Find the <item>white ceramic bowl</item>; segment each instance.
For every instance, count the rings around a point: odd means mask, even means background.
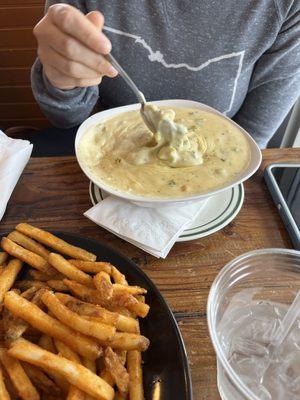
[[[85,175],[99,187],[110,194],[127,200],[144,207],[156,207],[167,206],[176,203],[191,201],[200,201],[219,193],[246,180],[256,172],[261,162],[261,152],[257,144],[247,132],[234,122],[216,110],[206,105],[195,101],[175,99],[176,100],[162,100],[149,103],[159,106],[190,108],[194,108],[211,112],[227,119],[230,123],[239,128],[241,132],[247,139],[251,153],[249,165],[243,171],[237,175],[229,182],[225,185],[216,189],[208,191],[204,193],[178,198],[171,198],[165,199],[145,197],[132,194],[115,190],[101,180],[95,179],[79,161],[77,152],[80,139],[89,128],[109,118],[116,116],[121,113],[138,109],[140,108],[140,104],[134,104],[111,109],[94,114],[82,123],[77,132],[75,140],[75,151],[78,162]]]

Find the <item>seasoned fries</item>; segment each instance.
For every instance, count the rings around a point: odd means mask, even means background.
[[[41,229],[37,228],[25,223],[21,223],[16,226],[16,230],[52,248],[61,253],[69,256],[73,258],[82,260],[91,261],[95,261],[97,256],[85,250],[75,246],[71,245],[63,240],[48,232],[44,231]]]
[[[4,269],[0,276],[0,306],[2,306],[5,293],[12,287],[15,281],[17,276],[21,269],[23,264],[21,260],[16,259],[12,259]]]
[[[112,339],[108,341],[100,341],[101,344],[105,346],[109,346],[113,348],[113,349],[126,350],[133,350],[146,351],[149,346],[149,340],[145,337],[141,335],[122,332],[116,332],[116,333]]]
[[[104,354],[104,363],[106,367],[107,371],[109,371],[113,378],[120,392],[124,393],[128,393],[129,383],[129,375],[126,369],[120,361],[118,355],[109,347],[107,347]]]
[[[39,400],[40,396],[28,377],[19,361],[12,357],[10,357],[5,349],[0,349],[0,359],[2,364],[6,370],[17,392],[21,399],[26,400]]]
[[[18,244],[24,248],[30,251],[39,255],[47,260],[48,257],[50,253],[51,252],[44,247],[44,246],[27,236],[22,233],[17,231],[13,231],[6,237],[8,238],[12,241]]]
[[[0,399],[3,400],[9,400],[11,399],[9,394],[6,388],[4,381],[3,373],[1,367],[0,369]]]
[[[134,295],[138,295],[147,293],[147,290],[138,286],[120,285],[122,284],[115,283],[117,284],[113,284],[113,291],[116,292],[123,292]]]
[[[100,349],[96,342],[89,338],[73,330],[59,321],[49,316],[38,307],[12,291],[9,291],[5,297],[5,307],[9,309],[13,314],[26,321],[32,326],[40,331],[64,342],[76,351],[77,351],[82,355],[94,359],[100,355]]]
[[[69,295],[60,293],[56,293],[56,296],[69,308],[73,311],[83,316],[93,318],[102,322],[106,324],[116,326],[117,330],[132,333],[138,333],[138,323],[135,319],[130,317],[124,316],[115,312],[112,312],[100,306],[84,302],[77,299]]]
[[[121,273],[116,267],[112,266],[111,273],[112,276],[116,284],[117,283],[123,285],[128,285],[128,283],[124,274]]]
[[[25,280],[20,280],[22,281],[18,281],[15,283],[15,287],[23,291],[32,288],[38,289],[43,288],[48,288],[48,287],[47,283],[39,281]]]
[[[111,326],[98,322],[91,320],[87,320],[75,313],[70,310],[62,303],[59,300],[53,293],[49,291],[45,291],[42,296],[42,301],[55,316],[62,322],[68,326],[79,332],[88,336],[91,336],[103,341],[109,340],[113,338],[115,334],[115,328]]]
[[[129,375],[129,388],[130,400],[144,400],[144,394],[142,380],[142,360],[140,351],[133,351],[128,351],[127,356],[127,367]]]
[[[25,249],[9,239],[4,236],[1,241],[1,245],[2,249],[12,256],[24,262],[40,271],[47,272],[50,265],[46,260],[37,254]]]
[[[85,249],[74,246],[50,233],[24,223],[16,225],[16,229],[1,240],[0,259],[0,319],[1,323],[0,348],[0,400],[85,400],[144,400],[142,373],[142,352],[148,350],[150,341],[140,334],[138,317],[145,318],[149,311],[145,298],[147,290],[139,286],[130,285],[125,276],[117,267],[106,261],[97,261],[95,255]]]
[[[84,357],[82,361],[83,365],[91,371],[95,373],[96,375],[97,369],[95,360],[92,360]]]
[[[69,392],[69,384],[65,378],[64,378],[59,374],[53,371],[47,371],[48,375],[53,379],[56,384],[65,395]],[[56,355],[57,351],[52,339],[52,338],[46,335],[42,335],[39,340],[38,344],[44,349]]]
[[[54,253],[50,253],[48,259],[51,265],[60,272],[68,278],[85,285],[92,285],[92,278],[87,274],[83,272],[74,266],[65,259],[61,255]]]
[[[117,307],[125,307],[140,317],[146,317],[149,311],[149,306],[146,304],[140,302],[133,296],[127,293],[113,293],[113,295],[110,299],[106,299],[101,292],[92,288],[86,286],[74,281],[64,279],[63,281],[70,291],[84,301],[94,304],[102,305],[104,307],[113,310]]]
[[[112,266],[110,263],[106,262],[100,262],[94,261],[96,262],[85,261],[73,259],[69,259],[68,261],[79,269],[85,272],[92,273],[98,273],[102,271],[111,274]]]
[[[60,273],[55,269],[53,268],[47,273],[42,272],[37,270],[32,270],[28,271],[28,274],[36,281],[47,281],[53,279],[63,279],[64,277],[64,275]]]
[[[3,264],[7,261],[8,257],[8,253],[4,252],[0,252],[0,266],[5,265]]]
[[[55,345],[60,355],[70,360],[79,364],[81,364],[81,361],[78,355],[62,342],[55,340]],[[83,392],[75,386],[71,385],[69,391],[68,395],[67,400],[85,400],[85,393]]]
[[[93,281],[96,288],[101,294],[101,295],[104,299],[108,300],[112,297],[113,293],[113,286],[110,280],[110,276],[105,272],[100,272],[94,276]]]
[[[49,280],[46,282],[48,286],[56,291],[61,292],[68,292],[69,289],[67,287],[61,280]]]
[[[46,370],[52,370],[63,376],[72,385],[77,387],[86,393],[100,400],[113,400],[114,396],[114,389],[102,379],[83,366],[75,362],[49,352],[30,342],[23,339],[19,339],[13,343],[8,352],[10,356],[30,363]]]
[[[26,373],[30,379],[39,389],[47,394],[55,395],[57,398],[61,397],[61,391],[59,388],[46,374],[36,367],[30,364],[23,362],[22,365]]]

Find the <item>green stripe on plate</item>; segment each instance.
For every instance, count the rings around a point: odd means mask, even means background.
[[[206,229],[195,232],[188,234],[186,234],[179,236],[179,238],[195,236],[196,235],[202,234],[215,229],[219,226],[221,225],[233,215],[239,207],[242,200],[242,184],[239,184],[238,187],[239,191],[238,198],[237,202],[233,210],[224,219],[213,226]],[[234,189],[232,189],[232,195],[230,204],[226,208],[226,210],[222,212],[218,218],[220,218],[229,207],[232,202],[233,198]],[[210,223],[216,220],[215,218],[213,221],[209,222]],[[208,224],[208,223],[204,225],[202,226],[204,226]]]

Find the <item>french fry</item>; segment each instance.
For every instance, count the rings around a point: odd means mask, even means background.
[[[4,380],[5,385],[8,393],[9,393],[11,400],[19,400],[19,397],[17,392],[5,368],[2,368],[2,372]],[[0,364],[1,366],[1,362]]]
[[[92,279],[89,275],[83,272],[76,267],[70,263],[60,255],[55,253],[50,253],[48,259],[51,265],[60,272],[64,275],[70,279],[71,279],[84,285],[92,285],[93,280]]]
[[[17,281],[14,286],[14,287],[18,288],[22,291],[29,290],[27,289],[33,288],[37,289],[44,288],[49,288],[47,284],[47,283],[39,281],[25,280],[20,280],[22,281]]]
[[[42,301],[55,316],[59,320],[68,326],[72,327],[75,330],[85,335],[94,337],[98,339],[103,341],[110,340],[115,335],[116,329],[112,326],[104,324],[103,323],[91,320],[87,320],[83,318],[69,309],[57,298],[53,292],[48,291],[44,291],[42,297]]]
[[[83,358],[82,360],[82,364],[91,371],[95,374],[97,374],[97,370],[96,361],[94,360],[86,359],[88,358]],[[92,396],[86,395],[85,398],[85,400],[94,400]]]
[[[101,295],[104,299],[108,300],[112,297],[113,293],[113,286],[110,280],[110,276],[107,273],[102,271],[97,274],[93,277],[93,281],[96,288],[101,294]]]
[[[108,346],[114,349],[125,350],[127,351],[132,350],[146,351],[149,346],[149,342],[148,338],[138,334],[127,333],[123,332],[116,332],[114,336],[111,340],[107,341],[99,341],[102,346]]]
[[[67,359],[61,356],[55,355],[23,339],[20,339],[14,342],[8,352],[9,355],[18,359],[28,362],[46,370],[51,370],[60,374],[67,379],[70,384],[77,387],[88,394],[100,400],[113,400],[114,396],[114,389],[99,377],[83,366]]]
[[[45,334],[42,334],[40,338],[38,343],[40,347],[41,347],[46,350],[55,354],[57,353],[57,350],[53,342],[53,339],[49,336]]]
[[[140,317],[144,317],[148,314],[149,310],[149,306],[146,304],[138,302],[131,294],[123,293],[113,294],[112,298],[108,300],[103,298],[102,294],[99,291],[89,287],[87,287],[77,282],[65,279],[63,281],[65,284],[75,296],[77,296],[84,301],[89,302],[93,304],[97,304],[109,309],[112,310],[116,307],[125,307]]]
[[[59,388],[46,374],[36,367],[35,366],[28,363],[23,362],[22,365],[26,373],[30,379],[36,386],[39,389],[48,394],[59,396],[56,398],[59,398],[61,394],[61,390]]]
[[[31,300],[37,292],[39,290],[36,287],[32,286],[21,293],[21,296],[27,299],[27,300]]]
[[[132,312],[128,310],[128,309],[124,307],[119,306],[117,307],[113,307],[114,312],[115,312],[121,315],[132,318],[136,319],[136,315]]]
[[[80,354],[89,358],[94,359],[100,355],[100,348],[94,340],[81,334],[82,333],[77,332],[53,318],[48,315],[38,307],[12,291],[11,291],[6,294],[4,302],[6,307],[15,315],[26,321],[32,326],[40,331],[64,342]]]
[[[27,322],[26,322],[12,314],[9,310],[5,309],[4,308],[3,317],[3,321],[5,328],[4,342],[8,345],[15,340],[22,336],[25,331],[27,330],[28,326]]]
[[[54,294],[69,308],[80,315],[87,317],[94,318],[106,324],[115,326],[117,330],[125,332],[134,333],[138,333],[138,325],[137,321],[133,318],[125,316],[112,312],[101,307],[101,306],[88,303],[79,300],[72,296],[65,294],[59,293]]]
[[[112,266],[110,263],[106,262],[100,262],[94,261],[94,262],[78,260],[74,259],[69,259],[68,261],[79,269],[85,272],[92,273],[98,273],[102,271],[111,274]]]
[[[129,396],[130,400],[144,400],[143,380],[142,367],[142,360],[140,351],[132,350],[134,351],[128,351],[127,356],[127,368],[129,375]]]
[[[126,363],[127,355],[127,351],[125,350],[116,350],[115,352],[117,355],[122,365],[125,365]]]
[[[67,395],[69,391],[69,386],[70,386],[67,380],[59,374],[54,371],[49,371],[48,369],[47,373],[53,380],[60,389],[63,394]],[[57,350],[55,346],[51,337],[47,335],[42,335],[39,340],[38,342],[39,346],[48,351],[56,355],[57,351]]]
[[[8,345],[15,340],[19,338],[28,330],[29,324],[25,321],[13,314],[7,309],[5,307],[3,314],[3,320],[5,328],[5,334],[4,339],[6,344]],[[31,290],[36,288],[31,288],[21,294],[21,297],[26,298],[27,300],[31,299],[32,303],[36,305],[39,305],[41,301],[40,298],[41,294],[40,290]]]
[[[118,387],[119,391],[123,393],[127,393],[128,392],[129,384],[129,374],[128,374],[126,369],[122,364],[119,359],[118,355],[109,347],[107,347],[104,352],[104,363],[106,368],[111,374],[117,387]]]
[[[1,244],[2,249],[4,250],[12,256],[26,263],[36,269],[40,271],[46,272],[51,266],[45,259],[38,255],[20,246],[6,237],[2,237]]]
[[[79,364],[81,364],[81,362],[80,358],[75,352],[62,342],[58,340],[54,340],[55,344],[56,347],[60,355],[66,358],[67,359]],[[85,393],[83,392],[75,386],[71,385],[69,391],[67,398],[67,400],[85,400]]]
[[[73,311],[83,316],[93,317],[106,324],[114,326],[117,326],[118,319],[118,315],[105,309],[100,306],[88,303],[80,300],[68,294],[56,293],[56,297],[64,304]]]
[[[6,349],[1,348],[0,351],[0,358],[1,362],[6,370],[13,384],[21,399],[26,400],[39,400],[40,396],[28,377],[19,361],[12,357],[8,355]]]
[[[51,268],[48,273],[40,272],[42,271],[34,270],[32,269],[28,271],[29,275],[35,280],[40,281],[44,281],[44,282],[52,279],[56,279],[56,280],[60,279],[60,280],[65,278],[65,276],[59,272],[54,268]]]
[[[115,385],[114,384],[114,379],[110,372],[105,368],[101,371],[101,372],[99,376],[104,380],[111,386]]]
[[[143,318],[146,317],[149,311],[150,307],[146,304],[138,301],[135,297],[130,294],[123,292],[116,293],[114,292],[111,300],[112,306],[112,307],[116,306],[117,307],[125,307],[136,315]]]
[[[0,266],[1,266],[7,261],[8,257],[8,253],[4,252],[0,252]]]
[[[11,398],[6,388],[4,381],[3,372],[2,374],[2,370],[0,367],[0,399],[3,400],[11,400]]]
[[[67,400],[86,400],[86,394],[75,386],[71,385],[69,391],[67,398]]]
[[[63,281],[64,283],[74,295],[78,297],[82,300],[86,302],[91,302],[89,303],[97,304],[105,302],[100,293],[96,290],[81,284],[73,280],[65,279]]]
[[[144,303],[145,303],[145,296],[141,295],[135,295],[135,297],[139,302]]]
[[[21,269],[23,264],[20,260],[14,259],[12,259],[4,269],[1,275],[0,276],[0,306],[2,306],[4,297],[6,292],[10,290],[10,289],[13,285],[15,281],[17,276]]]
[[[68,292],[69,290],[67,286],[60,280],[48,280],[47,283],[48,286],[56,291],[61,292]]]
[[[120,285],[122,284],[115,283],[117,284],[113,284],[113,288],[114,292],[123,292],[134,295],[144,294],[147,293],[147,290],[138,286]]]
[[[112,266],[111,274],[114,280],[114,282],[123,285],[128,285],[128,283],[124,274],[121,273],[116,267]]]
[[[38,242],[42,243],[59,252],[73,258],[82,260],[91,261],[95,261],[97,256],[85,250],[75,246],[71,245],[63,240],[48,232],[25,223],[21,223],[16,226],[16,230],[38,241]]]
[[[9,239],[26,249],[41,256],[42,257],[47,260],[48,256],[51,252],[44,247],[44,246],[27,236],[22,233],[17,231],[13,231],[7,236]]]
[[[91,371],[96,374],[97,372],[96,361],[94,360],[89,359],[85,357],[83,357],[82,362],[83,365]]]

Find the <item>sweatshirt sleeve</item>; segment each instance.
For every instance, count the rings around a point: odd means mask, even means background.
[[[300,94],[300,6],[298,2],[294,2],[283,22],[281,28],[275,41],[271,47],[260,58],[256,64],[252,75],[247,95],[240,109],[233,119],[245,129],[249,132],[261,147],[265,147],[270,139],[279,127],[290,110],[296,101]]]
[[[62,128],[69,128],[79,124],[90,115],[98,99],[99,91],[97,86],[82,88],[76,88],[69,90],[63,90],[53,87],[43,72],[43,67],[39,59],[36,59],[31,71],[31,83],[33,94],[41,110],[53,125]],[[84,1],[58,1],[48,0],[46,3],[46,10],[51,5],[57,3],[68,3],[80,9],[85,12]]]

